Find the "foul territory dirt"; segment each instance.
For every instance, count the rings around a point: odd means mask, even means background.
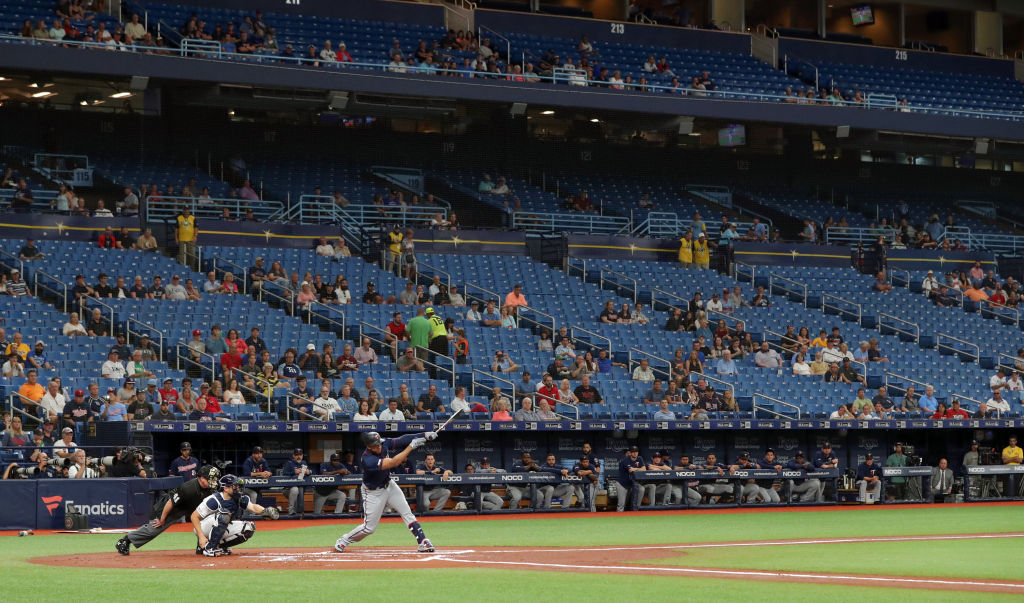
[[[580,573],[580,572],[751,580],[797,583],[829,584],[1024,594],[1024,582],[1013,580],[980,580],[968,578],[931,578],[927,577],[816,573],[812,572],[693,567],[682,565],[662,565],[653,560],[699,555],[703,547],[802,545],[798,542],[678,544],[563,548],[509,547],[440,547],[433,553],[417,553],[413,547],[381,547],[353,545],[344,553],[336,553],[328,546],[322,549],[236,549],[231,556],[212,558],[195,555],[194,551],[132,550],[132,571],[148,568],[154,569],[313,570],[370,570],[486,567],[491,568]],[[115,552],[110,553],[54,556],[30,559],[33,564],[120,569],[126,568],[125,559]],[[961,537],[931,536],[930,540]],[[813,542],[825,544],[829,538]],[[996,535],[974,535],[982,538]],[[834,539],[838,543],[850,539]]]

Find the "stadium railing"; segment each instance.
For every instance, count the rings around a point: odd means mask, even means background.
[[[801,417],[802,409],[796,405],[761,393],[755,392],[753,395],[753,406],[752,408],[753,416],[756,420],[758,412],[766,413],[782,419],[795,419],[799,420]],[[773,407],[776,405],[793,409],[795,413],[795,418],[781,412],[757,405],[758,398],[766,400],[771,403]]]
[[[177,196],[159,195],[144,202],[144,221],[163,221],[172,220],[184,210],[187,206],[197,218],[208,218],[215,219],[222,218],[222,210],[226,208],[231,212],[233,217],[238,218],[244,217],[245,211],[251,209],[255,218],[260,221],[272,221],[272,217],[283,207],[283,202],[275,200],[249,200],[237,198],[213,198],[201,200],[195,197],[187,196]]]
[[[629,232],[631,226],[629,217],[605,215],[589,212],[549,212],[517,211],[512,213],[512,229],[530,232],[584,232],[590,234],[624,234]]]
[[[327,62],[317,59],[261,53],[231,53],[218,46],[195,48],[196,44],[184,44],[192,40],[185,40],[178,50],[162,47],[134,46],[124,46],[124,50],[143,52],[157,52],[190,60],[218,60],[256,64],[272,64],[319,69],[384,71],[394,75],[411,74],[427,75],[446,74],[456,76],[464,75],[462,71],[441,69],[431,66],[425,69],[403,65],[392,66],[384,62]],[[1024,119],[1024,112],[1003,112],[958,108],[950,106],[934,107],[913,105],[901,106],[898,112],[933,114],[1018,121]],[[687,97],[711,100],[736,100],[779,103],[794,97],[768,92],[712,90]],[[586,79],[585,74],[559,77],[559,75],[526,77],[520,74],[504,73],[498,78],[528,84],[532,81],[554,83],[571,83],[575,85],[607,87],[608,82]],[[5,34],[0,36],[0,44],[45,45],[109,50],[110,46],[100,43],[65,40],[56,42]],[[683,94],[687,89],[655,84],[647,84],[642,87],[634,83],[635,89],[626,89],[624,84],[621,89],[608,88],[623,94],[649,93],[658,94],[670,93]],[[865,103],[842,100],[815,103],[838,107],[855,107],[873,110]]]

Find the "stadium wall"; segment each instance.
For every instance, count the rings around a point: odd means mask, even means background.
[[[389,0],[299,0],[292,2],[281,0],[174,0],[177,5],[193,5],[206,9],[214,8],[244,11],[250,13],[260,10],[266,13],[272,12],[298,15],[317,16],[378,21],[391,21],[415,24],[441,26],[444,21],[444,9],[441,5]]]
[[[149,512],[152,501],[151,490],[173,488],[181,483],[181,477],[169,477],[152,479],[117,479],[113,478],[78,480],[44,479],[0,480],[0,500],[4,500],[4,511],[0,515],[0,530],[32,528],[37,529],[64,529],[66,506],[70,504],[89,516],[90,527],[111,528],[123,528],[140,525],[149,519]]]
[[[820,62],[831,62],[866,65],[882,67],[996,76],[1014,78],[1014,64],[1012,60],[893,48],[787,38],[779,38],[779,58],[788,55],[813,63]]]

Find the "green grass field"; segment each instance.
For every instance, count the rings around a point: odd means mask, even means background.
[[[499,598],[521,597],[536,601],[577,600],[581,597],[630,601],[677,601],[694,594],[719,600],[784,599],[791,601],[854,600],[876,597],[915,601],[989,601],[1013,596],[979,592],[919,590],[905,588],[786,583],[676,576],[564,573],[476,568],[413,570],[404,565],[392,570],[180,570],[150,569],[157,560],[150,552],[162,549],[190,549],[195,539],[191,533],[168,533],[128,557],[118,557],[112,546],[116,535],[41,535],[0,539],[0,567],[6,577],[4,601],[61,601],[180,600],[195,597],[239,596],[258,601],[286,598],[298,601],[350,593],[361,601],[394,601],[396,597],[429,601],[455,601],[492,595]],[[483,521],[422,521],[437,549],[473,546],[571,547],[588,545],[673,544],[763,540],[917,536],[939,534],[1024,533],[1024,515],[1020,506],[905,507],[828,511],[618,516],[611,514],[509,519],[497,517]],[[927,576],[968,579],[1023,580],[1018,553],[1024,538],[974,540],[812,544],[688,549],[682,554],[667,551],[662,559],[637,562],[643,564],[878,575]],[[290,547],[314,547],[326,550],[353,522],[343,524],[258,532],[253,540],[235,551]],[[106,553],[123,562],[124,570],[42,566],[26,562],[31,557],[94,552]],[[361,545],[413,547],[414,542],[403,524],[388,522]],[[631,563],[627,551],[617,563]]]

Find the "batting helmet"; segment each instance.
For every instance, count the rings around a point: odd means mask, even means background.
[[[238,479],[235,475],[231,474],[227,474],[220,477],[219,484],[220,488],[224,488],[236,486],[238,483]]]
[[[363,434],[362,438],[364,443],[367,447],[374,446],[382,444],[382,439],[379,433],[375,431],[371,431]]]

